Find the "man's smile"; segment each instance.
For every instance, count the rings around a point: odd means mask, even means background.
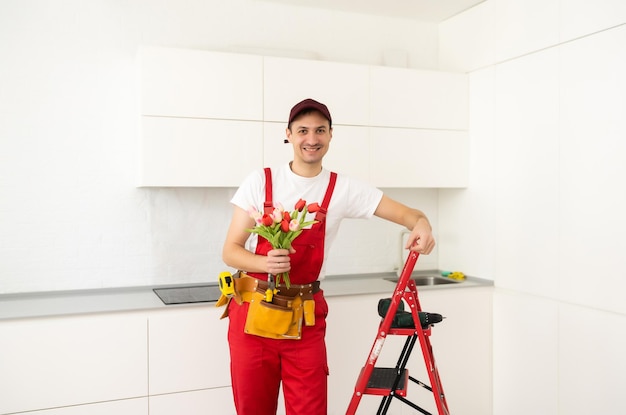
[[[315,152],[321,149],[322,147],[321,145],[317,145],[315,146],[304,146],[302,147],[304,151],[311,152]]]

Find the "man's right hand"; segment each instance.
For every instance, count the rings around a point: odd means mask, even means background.
[[[278,274],[290,271],[291,267],[289,253],[290,255],[290,250],[284,249],[273,249],[268,251],[266,259],[266,266],[267,272],[273,275],[278,275]],[[295,252],[292,247],[291,251]]]

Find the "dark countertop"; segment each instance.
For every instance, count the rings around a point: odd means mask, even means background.
[[[217,281],[214,282],[160,286],[150,286],[45,292],[8,294],[0,295],[0,321],[4,320],[98,313],[136,311],[214,305],[212,301],[199,302],[171,305],[165,305],[161,298],[155,294],[154,289],[161,290],[171,288],[185,288],[203,286],[210,286],[210,298],[217,294]],[[327,276],[321,285],[326,297],[392,293],[395,286],[394,282],[388,280],[396,277],[396,272],[382,273]],[[440,290],[492,286],[494,281],[468,276],[465,281],[441,285],[419,286],[417,291],[428,290]],[[441,275],[437,270],[431,271],[414,271],[414,275],[430,274]]]

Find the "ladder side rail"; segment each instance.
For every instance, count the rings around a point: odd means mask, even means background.
[[[390,390],[390,394],[382,398],[376,415],[385,415],[387,412],[394,397],[401,398],[400,396],[395,394],[400,380],[408,363],[409,359],[418,337],[418,327],[421,328],[421,324],[418,317],[417,321],[413,315],[413,321],[414,325],[413,334],[408,335],[395,367],[396,371],[396,376]],[[402,298],[410,308],[420,307],[418,303],[417,306],[415,300],[417,298],[415,280],[408,278],[406,287],[401,292]],[[397,289],[395,293],[401,293]],[[411,402],[412,406],[416,405]]]
[[[449,411],[443,388],[435,360],[430,339],[430,328],[425,330],[421,326],[418,313],[422,311],[416,284],[414,280],[410,280],[405,295],[405,300],[411,307],[411,312],[415,323],[426,368],[427,368],[430,384],[430,389],[433,394],[439,415],[449,415]]]
[[[423,311],[420,303],[417,288],[415,281],[411,279],[407,283],[407,288],[405,294],[405,299],[409,305],[414,304],[415,312],[419,312]],[[417,321],[419,321],[419,317],[418,319]]]
[[[430,349],[430,355],[432,360],[433,368],[433,380],[438,390],[432,393],[437,393],[439,398],[436,401],[440,414],[445,415],[450,415],[446,397],[441,380],[432,349],[429,340],[428,345]]]
[[[351,415],[355,414],[359,403],[367,387],[368,382],[371,376],[383,346],[385,340],[391,326],[400,302],[402,296],[400,291],[395,291],[401,295],[394,295],[388,311],[379,327],[375,340],[370,350],[366,363],[361,372],[357,381],[351,401],[346,414]],[[401,285],[399,280],[398,286]]]
[[[377,336],[372,346],[365,365],[358,377],[352,397],[347,410],[346,415],[354,415],[366,388],[381,350],[384,342],[385,336],[380,333],[384,333],[379,329]]]
[[[438,415],[449,415],[449,411],[434,357],[429,337],[426,332],[420,325],[417,330],[425,366],[427,370],[431,388],[438,411]],[[411,310],[414,318],[417,323],[419,323],[419,319],[418,310]],[[416,296],[415,301],[418,301]]]

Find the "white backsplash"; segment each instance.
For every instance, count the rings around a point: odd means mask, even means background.
[[[64,290],[187,283],[215,281],[219,272],[228,269],[221,260],[222,247],[232,213],[229,201],[235,188],[161,188],[145,189],[127,188],[109,196],[107,202],[80,207],[80,195],[66,195],[76,201],[74,209],[68,210],[68,204],[49,204],[48,229],[42,228],[42,222],[35,219],[28,224],[14,223],[13,241],[27,240],[26,228],[38,229],[40,249],[31,251],[29,267],[13,267],[9,256],[3,264],[6,274],[1,293]],[[327,275],[382,272],[392,272],[400,265],[399,238],[403,227],[375,218],[368,220],[344,220],[327,263]],[[433,189],[387,190],[388,195],[412,206],[418,207],[428,213],[436,230],[437,191]],[[416,268],[434,268],[437,263],[437,251],[429,256],[421,258]],[[15,244],[11,248],[18,254],[21,245]]]

